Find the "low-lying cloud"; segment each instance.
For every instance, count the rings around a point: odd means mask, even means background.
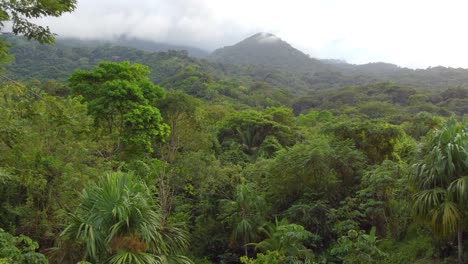
[[[405,1],[401,0],[385,1],[360,0],[356,1],[334,0],[293,0],[289,1],[261,0],[169,0],[78,0],[78,7],[75,12],[58,18],[41,19],[39,23],[50,26],[53,31],[64,37],[77,37],[87,39],[110,39],[121,36],[133,37],[167,43],[193,46],[208,50],[233,44],[257,32],[271,32],[313,57],[322,58],[342,59],[352,63],[361,63],[383,61],[410,67],[423,67],[440,65],[458,67],[468,67],[468,54],[464,51],[468,44],[468,37],[464,34],[468,19],[464,12],[468,7],[464,1]]]
[[[63,37],[76,37],[84,39],[110,39],[122,36],[132,37],[161,42],[176,44],[196,46],[209,50],[215,49],[221,45],[239,40],[239,30],[233,22],[219,20],[209,6],[209,1],[181,0],[164,1],[160,0],[136,0],[132,1],[116,0],[79,0],[77,11],[58,18],[50,18],[39,20],[40,24],[49,25],[52,30]]]

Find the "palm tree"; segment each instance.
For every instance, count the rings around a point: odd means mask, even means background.
[[[450,236],[457,233],[458,247],[458,262],[463,264],[463,221],[466,215],[468,198],[468,134],[465,126],[452,118],[439,130],[435,130],[430,136],[427,142],[426,149],[429,152],[421,162],[414,164],[415,172],[412,177],[412,179],[418,190],[413,199],[413,206],[416,216],[430,223],[436,236]]]
[[[262,213],[264,210],[264,202],[261,196],[257,195],[252,184],[243,183],[237,186],[234,199],[230,200],[223,200],[224,218],[225,221],[232,226],[231,243],[234,244],[240,243],[244,248],[244,255],[248,257],[248,249],[247,247],[248,243],[254,242],[258,235],[257,231],[259,226],[263,222]]]
[[[187,234],[183,229],[161,223],[161,217],[159,208],[155,203],[148,187],[142,182],[134,178],[131,174],[117,173],[111,173],[83,191],[80,204],[75,213],[71,215],[72,222],[62,233],[63,238],[80,242],[84,248],[84,259],[93,260],[97,262],[120,263],[192,263],[189,259],[179,254],[188,246]]]

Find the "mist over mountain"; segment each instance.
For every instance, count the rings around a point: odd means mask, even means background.
[[[162,52],[170,50],[183,50],[187,51],[190,56],[195,57],[203,57],[208,56],[209,52],[199,48],[190,46],[184,46],[152,41],[139,38],[131,37],[124,35],[115,38],[107,40],[99,39],[85,39],[87,40],[76,38],[61,38],[57,41],[62,45],[80,47],[96,47],[106,45],[112,45],[117,46],[128,47],[150,52]]]
[[[468,222],[468,56],[464,56],[468,38],[461,27],[468,23],[468,2],[463,8],[451,3],[430,6],[423,1],[365,1],[286,1],[144,0],[130,1],[90,0],[0,0],[0,263],[79,263],[142,264],[159,263],[184,264],[383,263],[447,263],[468,264]],[[437,66],[418,70],[429,65],[461,66],[467,69]]]
[[[229,64],[246,65],[250,64],[257,65],[267,65],[279,70],[290,72],[302,73],[307,72],[314,72],[324,68],[330,67],[316,59],[311,58],[307,55],[271,33],[258,33],[249,37],[234,45],[221,48],[214,51],[207,59]]]

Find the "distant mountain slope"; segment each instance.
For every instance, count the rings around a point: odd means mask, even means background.
[[[297,73],[311,73],[328,69],[329,65],[310,57],[274,35],[269,33],[258,33],[234,45],[221,48],[214,51],[207,59],[227,64],[248,65],[266,65],[279,70]]]
[[[96,66],[102,61],[126,61],[137,62],[149,66],[151,70],[151,80],[157,83],[176,74],[181,70],[190,65],[197,65],[198,59],[188,56],[186,51],[180,51],[172,50],[168,52],[149,52],[129,47],[125,47],[109,44],[99,44],[95,42],[91,42],[81,41],[79,45],[58,39],[55,45],[42,45],[34,41],[29,41],[24,38],[20,37],[9,36],[7,41],[11,44],[10,53],[14,55],[14,59],[11,64],[7,66],[5,74],[13,79],[27,81],[36,79],[39,80],[56,79],[60,81],[65,81],[75,70],[80,69],[88,70]]]
[[[378,81],[393,82],[400,85],[431,88],[444,88],[458,86],[468,87],[468,70],[459,68],[433,67],[426,69],[412,69],[400,67],[396,65],[382,62],[357,65],[347,63],[343,61],[329,59],[319,60],[310,57],[274,35],[267,33],[258,33],[234,45],[218,49],[208,56],[209,60],[224,64],[247,65],[261,65],[273,69],[294,74],[309,87],[316,89],[334,88],[352,85],[360,85]]]
[[[108,44],[118,46],[134,48],[145,51],[152,52],[164,52],[170,50],[183,50],[187,51],[190,56],[195,57],[206,57],[209,53],[206,51],[195,47],[187,46],[176,45],[135,38],[123,36],[112,40],[82,40],[74,38],[63,38],[59,39],[59,43],[69,46],[84,47],[96,47]]]
[[[359,86],[377,82],[392,82],[398,85],[419,88],[442,89],[453,87],[468,87],[468,70],[459,68],[434,67],[426,69],[408,69],[385,63],[372,63],[361,65],[356,65],[334,60],[320,60],[312,59],[283,41],[276,39],[271,35],[257,35],[242,42],[235,49],[221,49],[211,55],[209,59],[194,58],[185,51],[155,52],[150,52],[114,44],[89,41],[66,40],[58,39],[55,45],[41,45],[36,42],[28,41],[22,37],[6,36],[8,42],[12,44],[10,51],[15,57],[13,63],[7,67],[4,74],[13,79],[26,81],[36,79],[41,80],[54,79],[65,81],[77,68],[90,69],[95,66],[101,61],[121,61],[126,60],[148,65],[151,71],[151,80],[157,83],[162,83],[192,66],[216,79],[235,79],[246,85],[258,82],[265,82],[275,87],[287,89],[298,95],[304,94],[314,90],[333,89],[348,86]],[[275,44],[271,47],[260,49],[263,44],[252,44],[252,42],[270,41],[270,37]],[[259,48],[257,53],[245,53],[248,49],[237,49],[243,46]],[[214,60],[219,53],[230,60]],[[268,54],[280,54],[268,58]],[[236,55],[235,50],[243,52]],[[263,54],[254,58],[256,54]],[[272,53],[275,49],[278,53]]]

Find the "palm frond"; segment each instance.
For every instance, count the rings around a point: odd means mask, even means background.
[[[459,221],[461,221],[461,213],[458,208],[456,204],[451,202],[445,202],[439,207],[434,209],[432,213],[432,225],[434,229],[436,235],[441,236],[448,236],[453,234],[456,232]]]
[[[439,188],[434,189],[426,190],[416,193],[413,198],[413,208],[416,216],[421,218],[425,218],[430,217],[432,211],[436,209],[443,203],[445,199],[447,194],[446,190]]]
[[[155,264],[164,263],[162,262],[158,262],[157,259],[154,255],[146,253],[135,253],[124,251],[120,251],[111,257],[108,261],[108,263],[115,264]]]
[[[63,231],[62,236],[66,239],[72,239],[81,242],[85,245],[85,255],[99,262],[107,258],[112,263],[168,263],[159,261],[168,256],[177,255],[189,246],[188,235],[184,228],[169,225],[161,226],[161,217],[160,210],[153,198],[150,190],[144,183],[127,173],[111,173],[85,189],[81,196],[81,202],[76,212],[70,215],[71,224]]]
[[[452,182],[449,187],[449,191],[453,200],[460,204],[467,209],[468,205],[468,176],[464,176]]]

